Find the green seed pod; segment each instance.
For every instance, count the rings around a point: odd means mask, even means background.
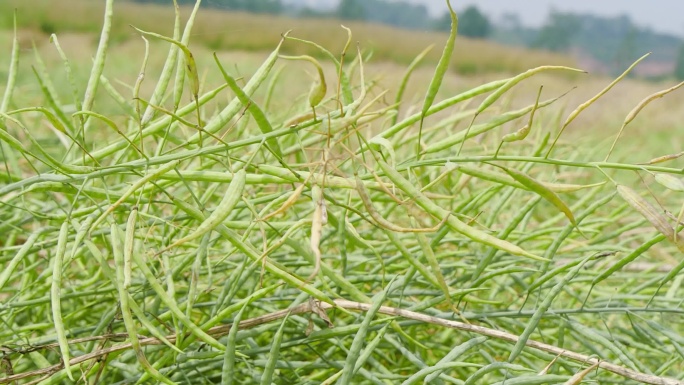
[[[518,141],[522,140],[526,138],[530,131],[530,125],[528,124],[518,130],[514,133],[508,134],[502,137],[502,141],[505,142],[511,142]]]
[[[683,180],[668,174],[662,174],[660,173],[655,175],[655,180],[660,184],[670,190],[680,192],[684,192],[684,182]]]
[[[290,60],[303,60],[308,61],[313,64],[316,68],[318,74],[318,78],[312,86],[309,92],[308,99],[309,105],[313,108],[319,105],[324,98],[326,94],[327,90],[327,86],[324,74],[322,67],[318,61],[314,58],[305,54],[300,56],[280,56],[280,58]]]
[[[172,248],[176,247],[200,237],[212,230],[223,222],[228,216],[240,200],[245,186],[246,174],[244,169],[235,173],[234,177],[227,190],[222,200],[213,212],[191,233],[168,246],[157,253],[160,254]]]

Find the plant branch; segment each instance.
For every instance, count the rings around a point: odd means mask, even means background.
[[[661,385],[684,385],[684,381],[638,372],[594,357],[571,351],[552,345],[528,339],[525,346],[585,364],[596,365],[600,368],[625,378],[648,384]],[[519,336],[514,334],[481,326],[439,318],[403,309],[385,306],[381,306],[378,312],[385,315],[401,317],[421,322],[473,333],[497,339],[515,343],[519,340]],[[324,310],[332,309],[334,305],[316,302],[299,305],[293,308],[278,311],[242,321],[238,324],[240,329],[248,329],[284,318],[288,315],[309,313]],[[118,345],[94,351],[71,359],[69,364],[72,366],[116,352],[126,350],[132,347],[130,343],[124,343]],[[0,379],[0,385],[39,375],[53,374],[64,368],[62,363],[52,366],[28,372],[16,374]],[[372,305],[348,300],[339,299],[334,301],[336,307],[364,312],[368,311]],[[205,332],[213,337],[219,338],[228,334],[232,326],[228,324],[214,327]],[[140,345],[159,345],[163,342],[156,338],[140,338]],[[175,342],[176,334],[165,337],[171,342]],[[74,343],[90,340],[94,337],[83,339],[73,340]],[[124,337],[126,333],[119,333],[113,336],[119,338]]]

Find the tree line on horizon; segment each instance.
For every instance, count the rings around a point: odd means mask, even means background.
[[[678,37],[660,33],[638,26],[626,15],[610,17],[556,11],[552,10],[541,28],[524,27],[517,14],[507,14],[494,22],[476,6],[472,5],[457,11],[459,18],[458,35],[472,38],[487,39],[503,44],[561,52],[579,52],[600,62],[612,73],[620,72],[645,52],[652,52],[652,60],[675,64],[674,77],[684,81],[684,42]],[[256,13],[283,14],[299,17],[333,17],[342,19],[381,23],[407,29],[446,31],[450,30],[450,18],[447,12],[436,18],[431,16],[426,6],[402,1],[370,0],[341,0],[335,8],[327,11],[309,8],[295,7],[281,0],[204,0],[203,6]],[[169,4],[171,0],[132,0],[140,2]],[[176,0],[183,5],[194,4],[196,0]]]

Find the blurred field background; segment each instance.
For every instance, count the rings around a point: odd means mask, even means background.
[[[410,82],[405,99],[419,104],[447,36],[443,33],[403,29],[379,24],[333,19],[315,19],[226,11],[208,8],[199,13],[191,38],[191,47],[200,61],[206,87],[215,86],[220,79],[211,59],[211,52],[217,52],[245,74],[250,74],[278,42],[282,34],[290,30],[292,36],[315,41],[333,52],[341,51],[347,34],[339,25],[345,25],[354,31],[354,41],[370,60],[366,67],[369,75],[378,82],[379,89],[389,89],[388,100],[393,100],[394,86],[404,73],[407,65],[423,50],[433,45]],[[51,0],[7,0],[0,3],[0,46],[10,49],[13,9],[18,10],[18,24],[23,56],[19,79],[26,80],[32,77],[32,47],[36,47],[58,85],[66,85],[66,79],[58,54],[49,41],[49,34],[56,33],[82,81],[89,73],[78,70],[88,67],[97,43],[104,3],[88,0],[60,0],[60,8],[53,8]],[[519,73],[541,65],[568,65],[583,69],[571,55],[502,45],[489,41],[458,36],[448,76],[440,90],[440,96],[445,97],[484,82]],[[144,44],[131,25],[141,29],[169,35],[174,18],[172,7],[156,4],[144,4],[121,1],[116,6],[112,25],[111,50],[105,73],[109,78],[130,86],[134,83],[144,52]],[[644,97],[677,83],[673,77],[648,81],[631,77],[621,82],[607,95],[598,101],[575,122],[567,134],[596,143],[610,142],[627,114]],[[681,141],[671,141],[671,134],[684,129],[681,118],[673,113],[684,101],[684,93],[678,92],[650,105],[630,126],[625,135],[637,138],[648,134],[650,146],[635,153],[627,148],[626,155],[652,157],[657,153],[675,153],[683,150]],[[542,74],[522,84],[509,97],[511,106],[520,107],[530,104],[539,85],[543,85],[549,94],[558,95],[573,89],[561,102],[570,110],[594,95],[614,78],[590,72],[586,75],[569,75],[565,73]],[[299,96],[308,86],[312,73],[288,67],[292,73],[281,85],[284,92]],[[159,41],[152,41],[148,74],[152,75],[161,71],[166,45]],[[283,47],[283,53],[321,56],[315,48],[288,42]],[[9,56],[4,54],[0,59],[0,78],[7,69]],[[40,96],[33,90],[28,90],[19,97]],[[192,7],[181,6],[183,17],[187,17]],[[146,82],[141,87],[153,87],[152,82]],[[65,96],[67,87],[57,87]],[[647,67],[648,58],[640,64]]]

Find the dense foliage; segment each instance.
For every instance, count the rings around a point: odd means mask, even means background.
[[[566,141],[568,128],[578,128],[581,115],[627,76],[643,57],[568,114],[558,106],[561,94],[537,87],[531,98],[519,90],[534,78],[582,71],[565,66],[542,66],[445,95],[443,89],[456,38],[454,29],[417,103],[405,92],[418,62],[394,80],[392,98],[366,73],[367,57],[354,47],[351,29],[339,52],[287,34],[255,68],[190,45],[195,18],[182,25],[178,14],[172,37],[137,29],[136,53],[123,57],[107,53],[114,1],[108,0],[99,49],[79,61],[70,60],[57,35],[52,37],[50,68],[38,48],[28,60],[14,28],[0,106],[0,306],[0,384],[134,384],[365,384],[414,383],[517,384],[639,383],[679,385],[684,381],[682,287],[683,152],[643,159],[650,135],[630,144],[620,135],[648,104],[676,90],[676,86],[644,98],[625,120],[610,147],[591,136]],[[323,59],[281,53],[284,43],[316,47]],[[111,78],[112,66],[125,75]],[[511,99],[532,100],[515,107]]]

